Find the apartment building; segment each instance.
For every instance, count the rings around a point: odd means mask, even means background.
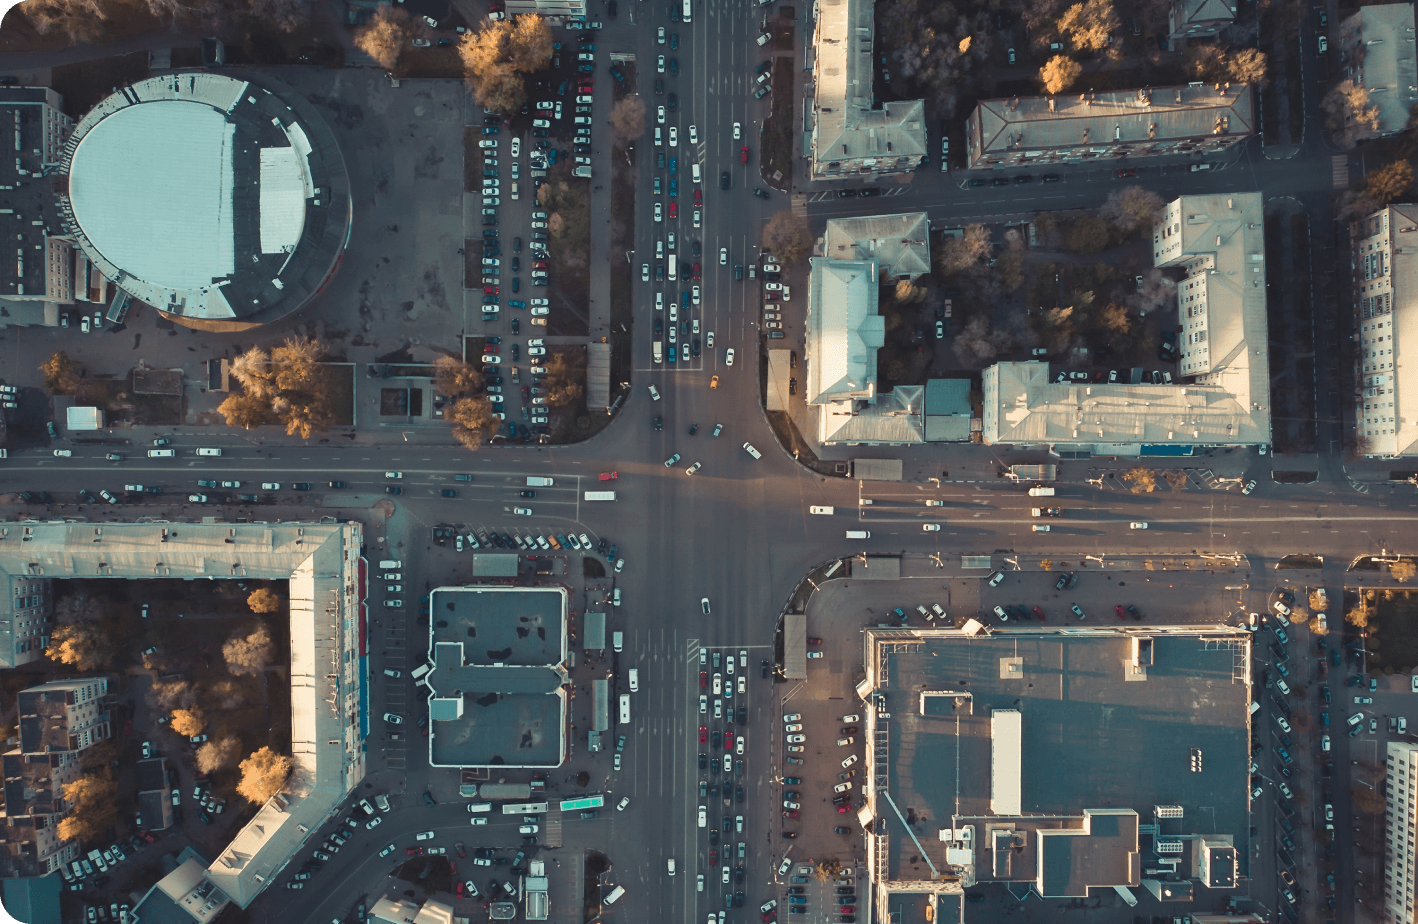
[[[1169,33],[1168,38],[1172,42],[1212,37],[1235,21],[1236,6],[1228,0],[1174,0],[1170,7],[1168,21]]]
[[[91,267],[66,234],[46,175],[62,160],[64,146],[74,121],[62,111],[62,97],[49,87],[0,86],[0,123],[13,138],[14,157],[0,161],[0,238],[8,242],[0,264],[0,300],[12,307],[9,320],[0,323],[58,324],[59,305],[73,302],[77,293],[83,300],[89,297]]]
[[[1355,424],[1357,443],[1364,456],[1395,457],[1418,455],[1418,376],[1402,371],[1409,325],[1418,325],[1418,205],[1395,204],[1350,224],[1350,239],[1354,242],[1351,256],[1352,298],[1356,311],[1358,392],[1355,397]]]
[[[1413,2],[1363,6],[1341,23],[1334,44],[1341,63],[1343,76],[1349,77],[1368,91],[1370,104],[1377,108],[1378,126],[1376,131],[1365,133],[1365,137],[1379,137],[1398,133],[1406,127],[1411,107],[1418,102],[1418,52],[1415,48],[1415,14]]]
[[[1418,744],[1390,740],[1387,744],[1385,794],[1386,801],[1385,830],[1384,921],[1389,922],[1412,922],[1415,918],[1414,887],[1418,872],[1418,853],[1415,849],[1415,827],[1418,823]]]
[[[913,171],[924,161],[927,149],[924,100],[888,102],[877,108],[873,107],[873,62],[876,58],[872,0],[817,0],[814,41],[813,78],[815,90],[810,158],[811,180],[870,179]]]
[[[51,578],[17,574],[7,576],[11,592],[0,600],[0,667],[12,668],[38,660],[47,646],[53,626],[53,595]]]
[[[1055,164],[1179,154],[1214,154],[1240,143],[1255,134],[1256,119],[1251,85],[1192,85],[988,100],[979,103],[966,122],[967,164],[972,169],[999,169],[1017,166],[1040,167]]]
[[[56,680],[22,691],[17,698],[19,746],[0,756],[0,769],[4,778],[5,805],[0,817],[0,878],[44,876],[79,856],[78,844],[60,839],[56,828],[68,809],[62,787],[80,775],[80,754],[86,749],[112,736],[106,699],[109,688],[108,677]]]

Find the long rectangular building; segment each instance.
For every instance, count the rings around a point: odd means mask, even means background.
[[[1418,326],[1418,204],[1396,204],[1351,223],[1351,284],[1358,334],[1358,390],[1354,397],[1357,446],[1364,455],[1375,457],[1402,457],[1418,455],[1418,414],[1408,412],[1418,405],[1418,375],[1403,368],[1410,323]]]
[[[1146,89],[986,100],[979,103],[966,124],[967,163],[971,169],[996,169],[1023,165],[1034,166],[1174,154],[1212,154],[1248,139],[1257,128],[1250,85],[1219,87],[1196,84]]]

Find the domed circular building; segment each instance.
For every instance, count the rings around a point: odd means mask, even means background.
[[[265,77],[193,72],[151,78],[122,88],[91,110],[74,128],[61,165],[68,184],[61,202],[67,228],[83,251],[118,287],[179,323],[206,330],[237,331],[276,321],[302,307],[333,275],[350,236],[351,202],[345,165],[332,131],[310,104],[286,87]]]

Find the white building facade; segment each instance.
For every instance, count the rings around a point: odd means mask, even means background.
[[[1385,794],[1387,803],[1385,819],[1384,921],[1389,922],[1412,922],[1415,917],[1414,879],[1418,876],[1418,854],[1415,850],[1415,827],[1418,823],[1418,744],[1391,740],[1387,744]]]
[[[1403,358],[1409,325],[1418,326],[1418,205],[1404,204],[1386,208],[1350,224],[1352,291],[1358,337],[1357,375],[1358,389],[1354,398],[1356,443],[1363,456],[1396,458],[1418,455],[1418,375],[1403,372]]]

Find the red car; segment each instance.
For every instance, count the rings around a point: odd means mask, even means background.
[[[495,344],[485,344],[483,350],[484,354],[498,354],[500,351],[500,347]]]
[[[770,292],[764,294],[765,301],[772,302],[780,301],[780,293],[776,292]]]
[[[698,208],[702,206],[702,190],[698,188],[694,188],[693,199],[695,207]]]
[[[132,727],[132,719],[126,719],[123,728],[123,734],[130,734]]]
[[[1129,168],[1127,169],[1121,169],[1117,171],[1118,178],[1137,177],[1137,170],[1134,168]]]
[[[701,264],[696,262],[693,265],[692,275],[694,280],[697,281],[701,280]]]
[[[483,293],[489,295],[495,295],[500,294],[500,286],[490,285],[488,286],[484,286]]]
[[[837,807],[837,812],[840,814],[845,814],[851,811],[850,805],[845,804]]]
[[[838,914],[854,914],[857,908],[853,905],[847,905],[845,906],[838,906]]]
[[[718,857],[717,850],[713,850],[711,849],[709,853],[710,865],[713,866],[718,866]]]
[[[796,819],[799,817],[799,812],[794,810],[784,810],[782,813],[783,818]]]
[[[1120,605],[1115,605],[1115,612],[1117,616],[1121,620],[1126,620],[1126,615],[1122,606]]]
[[[455,882],[455,893],[457,897],[463,897],[464,891],[464,886],[462,882]]]
[[[144,831],[141,836],[145,842],[149,843],[155,843],[157,839],[150,831]]]
[[[1040,606],[1034,606],[1033,611],[1034,613],[1040,621],[1046,621],[1046,617],[1045,613]]]
[[[700,685],[701,688],[706,688],[708,683],[708,675],[707,671],[701,671],[699,675]]]
[[[749,149],[746,145],[741,147],[740,155],[741,163],[747,164],[749,160]]]
[[[547,269],[548,265],[547,261],[538,260],[533,262],[533,268],[540,269]]]
[[[604,472],[599,474],[599,480],[603,481],[614,480],[618,479],[618,472],[613,471],[609,472]]]
[[[414,856],[423,853],[423,847],[407,847],[406,850],[406,855]]]
[[[668,206],[668,217],[671,219],[677,219],[677,204],[671,201]]]
[[[771,911],[761,916],[761,921],[765,924],[776,920],[776,911]]]
[[[822,645],[822,638],[807,637],[807,645]]]
[[[729,750],[733,747],[735,738],[733,730],[726,730],[724,734],[724,746],[725,750]]]
[[[699,743],[706,743],[708,739],[707,736],[707,726],[700,725],[699,730]]]

